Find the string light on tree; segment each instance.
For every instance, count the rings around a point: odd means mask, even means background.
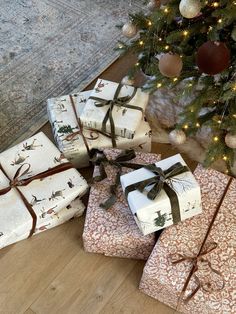
[[[129,38],[133,38],[137,34],[138,30],[136,26],[137,25],[135,25],[131,22],[127,22],[127,23],[123,25],[122,29],[122,33],[125,37]]]
[[[181,0],[179,5],[179,9],[182,16],[188,19],[191,19],[199,15],[201,10],[201,4],[199,0]]]

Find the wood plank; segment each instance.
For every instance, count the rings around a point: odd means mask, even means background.
[[[55,279],[40,297],[31,305],[31,309],[38,314],[56,314],[61,313],[72,314],[76,313],[91,314],[99,313],[100,311],[127,276],[135,266],[137,262],[133,260],[106,257],[99,254],[93,254],[80,251],[73,259]]]
[[[133,270],[112,296],[108,303],[102,309],[100,313],[105,314],[117,313],[128,314],[144,314],[142,313],[155,314],[159,313],[162,314],[174,314],[175,312],[173,309],[146,295],[139,291],[138,287],[141,277],[144,265],[144,262],[139,262]]]
[[[47,231],[30,239],[25,240],[4,249],[0,251],[0,281],[0,313],[9,314],[17,314],[24,313],[30,306],[41,294],[47,287],[50,283],[61,271],[78,252],[82,250],[81,239],[79,243],[82,231],[84,219],[80,217],[79,221],[76,219],[56,228]]]

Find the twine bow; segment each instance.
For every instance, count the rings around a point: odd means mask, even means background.
[[[126,198],[128,198],[128,194],[134,190],[138,190],[142,192],[149,186],[153,185],[152,189],[147,193],[147,197],[151,200],[154,200],[160,193],[164,189],[170,200],[171,206],[172,215],[173,223],[176,224],[181,221],[180,211],[180,207],[178,197],[175,191],[172,187],[170,183],[170,179],[178,175],[189,171],[188,167],[183,165],[179,162],[173,165],[167,169],[163,171],[160,167],[158,167],[154,164],[144,166],[144,168],[154,173],[156,175],[153,177],[130,185],[125,188],[125,192]]]
[[[32,218],[32,227],[30,233],[28,237],[31,237],[35,231],[36,226],[37,222],[37,216],[33,209],[32,205],[29,203],[19,188],[21,186],[26,186],[31,182],[38,179],[43,179],[50,176],[64,171],[73,168],[73,166],[71,163],[67,162],[59,165],[26,179],[23,179],[23,175],[24,176],[29,173],[30,168],[31,168],[30,164],[26,163],[22,164],[16,171],[15,175],[14,175],[12,181],[9,177],[4,169],[0,163],[0,171],[2,171],[5,176],[9,181],[9,183],[8,187],[1,189],[0,190],[0,196],[6,194],[14,188],[18,193]]]
[[[108,109],[102,123],[102,131],[106,133],[106,128],[108,120],[110,123],[111,137],[112,141],[112,145],[113,147],[117,147],[116,143],[115,126],[114,120],[113,117],[113,110],[115,106],[127,108],[141,111],[143,114],[143,110],[142,108],[137,106],[131,105],[129,103],[134,97],[137,91],[137,88],[134,88],[133,93],[129,96],[119,97],[120,92],[123,86],[120,82],[115,92],[113,99],[108,100],[93,96],[90,96],[89,99],[91,99],[95,101],[95,106],[97,107],[101,107],[108,106]]]
[[[203,289],[206,292],[211,292],[218,291],[223,289],[225,285],[225,282],[222,273],[212,267],[211,262],[207,259],[203,257],[205,256],[217,248],[217,243],[213,242],[209,243],[209,247],[202,250],[200,254],[194,256],[190,256],[184,255],[179,253],[170,255],[171,261],[173,265],[181,263],[185,261],[191,262],[192,266],[191,277],[186,281],[184,286],[181,292],[180,300],[182,300],[186,303],[191,299],[192,299],[199,289]],[[199,278],[196,273],[198,270],[198,264],[199,262],[206,263],[208,267],[211,271],[212,272],[218,275],[219,275],[222,280],[222,284],[221,287],[213,288],[209,279],[209,277],[207,282],[203,283]],[[191,292],[188,296],[184,297],[187,287],[192,276],[194,276],[195,281],[197,284],[196,288]]]
[[[95,182],[99,182],[107,178],[106,167],[108,165],[115,167],[117,171],[116,173],[115,180],[114,184],[110,186],[110,196],[105,202],[100,204],[100,208],[101,207],[106,210],[113,206],[115,204],[116,200],[117,189],[120,183],[120,177],[122,173],[122,167],[124,167],[134,169],[138,169],[144,166],[144,165],[139,164],[129,163],[128,162],[136,157],[134,150],[125,150],[120,153],[114,160],[109,160],[103,152],[98,150],[93,150],[94,156],[90,161],[94,164],[94,165],[99,167],[99,175],[93,178],[94,183]]]

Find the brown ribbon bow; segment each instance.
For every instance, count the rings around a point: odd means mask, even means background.
[[[35,231],[37,220],[37,216],[32,206],[27,200],[19,188],[21,186],[26,186],[31,182],[38,179],[42,179],[41,180],[45,178],[72,168],[74,167],[71,163],[67,162],[54,167],[38,174],[26,179],[20,179],[29,172],[31,166],[27,163],[22,164],[17,170],[12,180],[9,177],[6,172],[3,168],[1,164],[0,165],[0,169],[8,180],[9,180],[9,186],[0,190],[0,196],[8,193],[12,188],[16,189],[23,202],[26,207],[32,218],[32,227],[28,237],[31,237]],[[25,169],[23,168],[26,167]]]
[[[177,306],[175,310],[178,310],[182,301],[187,302],[192,299],[197,292],[201,287],[204,291],[211,292],[217,291],[223,289],[225,284],[223,276],[221,273],[213,268],[209,260],[203,257],[208,254],[217,248],[217,244],[215,242],[208,244],[211,246],[206,249],[206,243],[215,221],[222,204],[226,196],[228,190],[232,182],[233,178],[230,178],[223,194],[217,207],[216,211],[215,211],[203,241],[197,255],[192,257],[191,256],[187,256],[180,254],[171,254],[170,256],[172,264],[176,264],[180,263],[184,261],[191,261],[192,265],[191,269],[183,287],[179,297]],[[222,287],[215,289],[213,289],[209,281],[205,284],[201,283],[200,278],[195,274],[198,269],[198,263],[199,261],[207,263],[211,271],[218,275],[222,278]],[[184,296],[188,286],[193,275],[197,283],[196,289],[185,298]]]

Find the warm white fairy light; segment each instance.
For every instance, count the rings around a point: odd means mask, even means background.
[[[170,48],[169,45],[167,45],[164,47],[166,51],[167,50]]]
[[[184,30],[183,33],[183,34],[185,37],[190,33],[186,30]]]
[[[157,83],[157,88],[160,88],[162,85],[162,83]]]
[[[221,22],[222,24],[222,19],[221,18],[219,19],[218,20],[219,25]]]
[[[189,128],[188,124],[186,124],[182,127],[185,129],[188,129]]]
[[[152,22],[150,21],[148,21],[148,26],[152,26]]]
[[[169,13],[169,10],[167,6],[164,10],[165,13]]]
[[[198,127],[199,129],[200,125],[197,121],[196,126],[197,127]]]
[[[219,2],[213,2],[212,6],[216,8],[219,6]]]
[[[219,141],[219,137],[218,136],[214,136],[213,138],[214,142],[218,142]]]
[[[140,40],[139,43],[140,46],[143,46],[144,44],[143,40]]]
[[[179,81],[178,80],[178,78],[176,76],[174,79],[173,77],[173,82]]]

